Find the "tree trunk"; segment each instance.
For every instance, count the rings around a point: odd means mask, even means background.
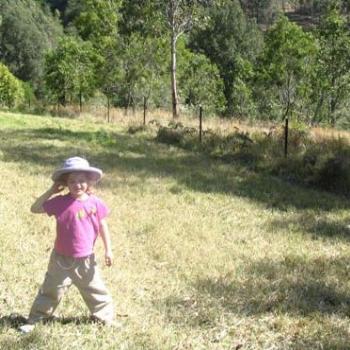
[[[331,126],[334,127],[335,127],[336,118],[335,117],[336,106],[337,104],[336,100],[333,96],[331,99],[330,106],[330,110],[329,108],[330,114],[330,118]]]
[[[176,79],[176,37],[174,32],[172,32],[171,41],[171,79],[172,99],[172,110],[173,118],[175,119],[179,117],[178,105],[177,84]]]
[[[319,99],[318,100],[314,113],[312,120],[312,124],[319,121],[319,113],[324,103],[324,97],[325,97],[323,92],[321,92],[321,95]]]

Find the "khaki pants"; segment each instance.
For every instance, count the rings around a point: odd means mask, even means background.
[[[113,320],[114,314],[112,300],[100,276],[96,263],[94,254],[88,257],[82,258],[76,258],[63,256],[53,251],[51,255],[45,279],[40,289],[32,306],[29,317],[28,322],[32,324],[53,315],[60,301],[71,285],[74,284],[79,290],[92,316],[109,324]]]

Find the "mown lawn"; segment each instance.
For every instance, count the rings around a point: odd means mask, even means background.
[[[55,118],[0,113],[0,333],[0,349],[161,349],[350,349],[350,343],[350,229],[349,200],[327,193],[295,186],[269,176],[253,172],[240,165],[230,165],[208,158],[203,155],[156,143],[148,133],[129,135],[122,126]],[[96,191],[113,210],[109,219],[116,262],[112,268],[104,267],[102,245],[99,241],[96,249],[102,271],[117,306],[117,318],[124,325],[119,330],[111,330],[87,321],[88,312],[77,291],[73,286],[58,309],[59,321],[39,325],[31,334],[22,335],[15,329],[22,317],[27,315],[35,294],[43,279],[54,238],[54,221],[46,216],[30,214],[29,208],[35,198],[49,187],[51,173],[64,159],[73,155],[86,156],[93,165],[103,168],[106,175]]]

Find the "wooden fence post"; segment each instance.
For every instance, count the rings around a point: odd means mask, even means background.
[[[199,142],[202,143],[202,122],[203,114],[203,110],[202,106],[200,106],[199,115]]]
[[[147,108],[147,104],[146,97],[144,97],[143,100],[144,104],[143,102],[143,125],[146,125],[146,118]]]
[[[285,138],[284,142],[285,140],[284,149],[284,155],[286,159],[288,155],[288,117],[286,117],[285,122]]]
[[[110,99],[108,95],[107,98],[107,122],[110,123]]]

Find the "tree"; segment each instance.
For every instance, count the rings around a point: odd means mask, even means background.
[[[315,73],[315,81],[313,98],[315,103],[314,121],[318,121],[326,117],[333,126],[336,121],[336,112],[340,105],[347,99],[350,92],[350,37],[348,28],[345,17],[341,16],[339,9],[335,8],[331,8],[327,14],[322,18],[318,34],[319,43],[320,49],[317,58]]]
[[[303,92],[303,85],[310,76],[312,66],[316,51],[315,41],[313,37],[310,33],[306,33],[296,24],[290,22],[287,18],[283,16],[277,22],[267,33],[265,44],[265,48],[258,62],[257,79],[257,83],[260,87],[263,94],[273,92],[274,101],[281,109],[283,118],[289,116],[292,112]]]
[[[139,48],[135,54],[138,60],[139,69],[138,70],[134,93],[134,99],[137,104],[143,104],[146,109],[150,104],[161,105],[166,98],[167,94],[166,86],[168,83],[168,48],[166,38],[156,38],[149,36],[145,38],[138,36],[134,37],[134,41],[139,42]]]
[[[272,20],[273,14],[275,14],[276,9],[273,7],[277,7],[276,0],[240,0],[241,7],[247,12],[249,17],[253,17],[256,18],[257,23],[260,24],[270,24],[271,20]]]
[[[121,70],[121,59],[119,56],[120,38],[118,32],[118,21],[120,18],[119,10],[121,5],[121,0],[86,0],[80,10],[79,15],[75,18],[74,22],[78,32],[83,39],[91,43],[99,56],[98,64],[96,66],[96,86],[100,88],[107,98],[108,112],[108,120],[109,118],[110,103],[117,91],[120,91],[120,80],[123,73]]]
[[[119,10],[121,2],[120,0],[85,0],[84,5],[79,15],[75,21],[75,25],[82,39],[91,41],[95,47],[103,49],[105,44],[105,41],[112,37],[112,38],[116,39],[117,33],[117,24],[119,17]]]
[[[16,105],[23,100],[24,93],[22,84],[9,70],[6,66],[0,63],[0,106],[6,106],[10,108],[14,107]]]
[[[120,83],[119,93],[123,100],[119,100],[119,103],[125,106],[127,111],[130,106],[134,107],[144,102],[159,104],[163,101],[166,89],[164,89],[165,81],[167,81],[167,48],[165,38],[142,37],[138,32],[132,35],[124,37],[121,45],[119,57],[121,68],[118,70],[123,73],[119,75],[121,79]]]
[[[85,42],[80,39],[68,36],[61,39],[57,48],[46,55],[46,68],[45,73],[46,85],[51,95],[55,101],[65,106],[68,101],[79,100],[80,108],[80,112],[82,109],[82,104],[83,98],[87,98],[91,96],[96,86],[96,81],[95,68],[100,58],[90,42]]]
[[[180,47],[179,54],[179,83],[181,94],[185,99],[187,105],[195,108],[202,106],[209,112],[213,112],[222,113],[225,107],[225,98],[223,94],[223,83],[216,65],[211,63],[209,59],[205,55],[192,52],[184,47]]]
[[[42,6],[34,0],[1,0],[0,5],[1,20],[0,29],[0,61],[6,64],[13,74],[22,80],[27,81],[31,81],[37,91],[40,88],[42,79],[44,63],[44,56],[46,51],[55,47],[59,36],[62,35],[62,28],[57,17],[53,16],[48,8]]]
[[[231,116],[239,113],[236,107],[234,99],[234,95],[235,81],[239,75],[242,80],[243,76],[240,71],[242,67],[239,63],[243,60],[249,62],[253,65],[257,56],[261,49],[262,45],[262,36],[255,23],[247,19],[237,0],[224,0],[216,3],[210,10],[207,15],[208,20],[205,26],[196,26],[192,32],[190,38],[190,47],[194,52],[203,53],[219,68],[220,75],[224,83],[224,92],[226,103],[225,114]]]
[[[159,5],[159,1],[151,0],[124,0],[120,9],[121,18],[118,24],[120,34],[123,36],[129,36],[136,33],[144,37],[158,37],[166,35],[166,25],[162,17],[162,13],[166,13],[164,9],[160,10],[161,6]]]
[[[176,118],[179,116],[178,103],[178,96],[176,74],[176,58],[177,60],[176,51],[176,44],[179,37],[192,28],[193,23],[200,12],[200,7],[210,2],[209,1],[191,0],[166,0],[164,9],[166,21],[170,31],[171,74],[172,109],[173,117]]]

